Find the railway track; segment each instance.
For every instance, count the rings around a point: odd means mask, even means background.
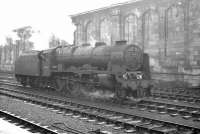
[[[138,103],[132,106],[132,108],[139,108],[141,110],[146,110],[152,112],[156,112],[162,114],[167,114],[173,117],[176,116],[180,116],[185,119],[190,119],[197,122],[200,122],[200,105],[190,105],[186,103],[173,102],[168,100],[157,100],[153,98],[147,98],[149,99],[145,99]]]
[[[163,119],[163,118],[157,119],[159,118],[155,118],[157,114],[146,115],[144,114],[136,114],[138,113],[137,109],[135,112],[126,110],[127,109],[121,110],[120,110],[116,108],[112,108],[108,107],[109,108],[104,108],[97,106],[78,102],[68,101],[51,97],[36,95],[19,91],[15,91],[7,89],[1,89],[1,95],[5,95],[13,98],[18,99],[39,105],[50,109],[65,115],[68,116],[73,116],[74,118],[78,118],[82,120],[87,120],[85,121],[93,122],[100,125],[107,125],[111,127],[113,127],[113,129],[124,129],[125,132],[129,133],[134,132],[159,133],[170,133],[175,132],[183,134],[187,132],[196,133],[200,133],[200,125],[195,124],[184,124],[184,120],[180,121],[183,123]]]
[[[185,119],[190,119],[194,121],[200,122],[200,105],[197,103],[195,103],[199,101],[195,100],[197,101],[194,101],[195,98],[193,98],[193,101],[187,101],[179,102],[176,97],[175,99],[169,98],[171,99],[161,96],[155,96],[155,93],[152,97],[145,99],[137,103],[124,104],[122,105],[127,105],[127,107],[133,108],[137,108],[143,111],[146,110],[146,111],[155,112],[161,114],[168,114],[171,116],[180,116]],[[192,103],[193,104],[188,104],[188,102]],[[12,83],[12,85],[15,85],[15,83]],[[20,86],[19,84],[18,86]],[[182,101],[181,99],[180,101]]]
[[[191,91],[187,91],[184,89],[175,89],[177,90],[169,89],[165,89],[161,90],[160,88],[160,90],[156,89],[158,90],[153,90],[152,94],[152,98],[161,99],[165,99],[175,101],[181,101],[185,102],[194,103],[200,104],[200,99],[199,95],[198,95],[194,93],[188,93]],[[0,84],[4,84],[11,85],[15,86],[22,87],[21,85],[16,82],[14,77],[13,76],[9,74],[8,76],[0,76]]]
[[[131,108],[136,108],[142,111],[146,111],[153,112],[161,114],[167,114],[173,117],[177,116],[181,116],[184,119],[188,120],[192,120],[195,122],[199,122],[200,120],[200,106],[198,105],[192,104],[194,105],[189,104],[185,102],[183,103],[171,101],[167,100],[166,97],[162,98],[162,95],[159,99],[157,96],[153,96],[153,97],[149,99],[145,99],[142,101],[136,104],[131,104]],[[15,84],[16,83],[13,83],[13,87]],[[18,86],[20,86],[19,84]],[[176,98],[175,100],[177,100]]]
[[[184,102],[178,102],[183,100],[181,100],[177,101],[178,98],[172,99],[171,97],[170,99],[162,96],[159,96],[159,99],[155,94],[151,97],[146,99],[144,99],[140,102],[132,104],[132,102],[129,106],[129,104],[124,104],[131,108],[137,108],[144,111],[144,110],[152,112],[156,112],[162,114],[168,114],[171,116],[180,116],[185,119],[190,119],[195,121],[200,122],[200,105],[196,104],[198,101],[199,100],[194,101],[195,98],[193,98],[192,104],[189,104],[187,103],[192,101],[186,101],[188,102],[182,101]],[[13,85],[16,83],[12,83]],[[192,98],[187,98],[190,99]],[[18,86],[20,86],[19,84]]]
[[[5,78],[12,79],[10,78],[15,79],[14,74],[12,73],[1,73],[0,71],[0,78]]]
[[[181,94],[175,94],[160,92],[161,93],[157,92],[154,92],[152,95],[152,97],[159,99],[160,98],[164,99],[173,100],[187,102],[192,103],[196,103],[200,104],[200,97],[198,96],[185,95]]]
[[[0,75],[7,75],[5,76],[10,75],[14,75],[14,72],[8,71],[0,71]]]
[[[0,79],[5,79],[12,80],[16,79],[12,76],[0,76]]]
[[[177,98],[180,102],[180,100],[185,101],[191,102],[196,100],[200,103],[200,93],[198,89],[198,87],[194,88],[165,88],[159,89],[161,88],[155,88],[157,89],[153,90],[153,96],[158,97],[166,98],[171,99],[175,99]],[[0,72],[0,82],[3,81],[10,81],[14,82],[16,81],[13,73]]]
[[[155,96],[159,96],[165,98],[163,97],[167,98],[172,99],[178,98],[180,100],[187,101],[187,100],[191,101],[195,99],[198,99],[199,102],[200,98],[200,90],[197,88],[185,88],[187,89],[180,88],[176,88],[174,89],[155,89],[152,91]],[[190,99],[187,99],[188,98]]]
[[[171,100],[175,102],[183,102],[196,104],[200,104],[200,97],[198,96],[194,96],[182,94],[176,94],[175,92],[175,94],[164,92],[153,91],[151,97],[152,98],[154,98],[158,100],[161,99]],[[22,85],[17,83],[16,81],[4,80],[0,80],[0,84],[8,85],[10,86],[14,86],[23,87]]]
[[[9,112],[0,110],[0,118],[9,122],[15,125],[16,126],[18,126],[30,132],[30,133],[45,134],[58,134],[60,133],[55,130],[52,130],[45,126],[40,126],[42,125],[35,122],[32,122],[24,118],[17,116],[16,115]]]
[[[152,98],[159,99],[163,99],[181,102],[200,104],[200,97],[197,95],[189,93],[191,94],[189,95],[185,95],[188,93],[182,93],[186,90],[182,89],[179,90],[181,91],[171,92],[172,88],[169,92],[166,88],[164,91],[158,90],[154,90],[152,93]],[[17,86],[19,87],[23,87],[23,86],[19,84],[15,81],[14,76],[13,78],[11,77],[4,77],[3,75],[2,79],[0,76],[0,84],[9,85]]]

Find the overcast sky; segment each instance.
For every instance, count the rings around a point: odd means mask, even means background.
[[[69,15],[91,10],[123,2],[127,1],[129,0],[0,0],[0,18],[1,16],[0,23],[0,45],[5,44],[5,36],[10,36],[16,39],[15,35],[12,31],[13,29],[18,28],[25,26],[32,26],[35,31],[31,40],[34,41],[36,49],[43,49],[48,47],[48,43],[49,37],[53,34],[71,43],[73,42],[73,32],[75,28],[72,24]]]

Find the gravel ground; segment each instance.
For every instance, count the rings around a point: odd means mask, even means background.
[[[0,96],[0,109],[8,111],[24,118],[26,118],[32,121],[38,122],[42,125],[53,127],[54,125],[58,126],[59,123],[60,128],[64,128],[71,127],[77,130],[87,133],[90,131],[96,130],[99,129],[104,131],[108,131],[112,133],[113,134],[122,134],[124,133],[123,130],[115,130],[111,127],[101,126],[94,123],[90,123],[86,121],[81,120],[77,118],[73,118],[72,116],[66,116],[42,107],[21,101],[22,100],[15,100],[11,98],[3,96]]]

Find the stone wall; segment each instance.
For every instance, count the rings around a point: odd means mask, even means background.
[[[184,80],[189,81],[193,84],[198,84],[198,78],[196,75],[200,74],[200,45],[199,47],[200,39],[200,0],[139,0],[134,2],[129,2],[117,5],[83,13],[78,14],[71,16],[73,22],[77,28],[75,32],[74,41],[76,45],[80,45],[83,43],[90,43],[93,47],[96,41],[101,41],[105,42],[109,45],[112,45],[114,41],[121,40],[126,40],[130,43],[138,45],[146,52],[150,54],[150,58],[151,69],[152,73],[164,73],[168,76],[178,79],[180,78],[173,74],[181,74],[185,75]],[[187,79],[188,74],[190,75],[194,75],[195,82],[191,82],[191,81]],[[159,77],[156,75],[157,79]]]

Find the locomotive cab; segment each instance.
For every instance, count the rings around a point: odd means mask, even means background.
[[[47,76],[45,77],[49,76],[47,77],[51,76],[51,72],[52,70],[50,69],[53,69],[57,67],[55,64],[55,49],[57,48],[51,48],[53,49],[49,49],[41,51],[39,55],[40,60],[41,76]]]

